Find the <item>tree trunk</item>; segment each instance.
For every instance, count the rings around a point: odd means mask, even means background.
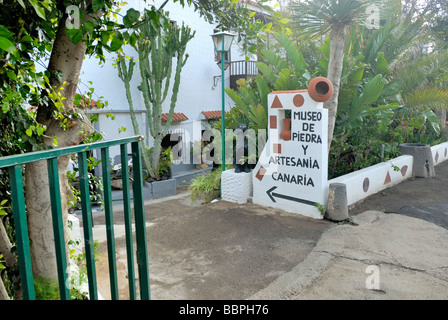
[[[330,57],[328,67],[327,78],[332,82],[334,89],[332,97],[324,103],[324,108],[328,108],[328,153],[330,150],[331,144],[333,137],[338,104],[338,98],[343,65],[343,61],[347,37],[346,34],[346,28],[344,24],[337,24],[332,27],[330,39]]]
[[[0,253],[3,254],[4,262],[8,268],[14,268],[18,267],[18,263],[17,256],[13,251],[13,246],[9,239],[4,222],[0,220]],[[10,300],[5,287],[4,286],[4,281],[3,277],[0,277],[0,300]],[[21,286],[14,286],[14,294],[16,300],[22,300],[23,296],[23,292]]]
[[[0,218],[0,252],[3,256],[5,266],[12,267],[17,263],[17,259],[15,254],[10,251],[13,247],[10,241],[3,223]],[[0,300],[10,300],[9,296],[4,285],[2,277],[0,277]]]
[[[33,270],[34,275],[48,278],[57,279],[57,274],[56,257],[54,243],[54,237],[52,223],[52,218],[48,176],[47,171],[47,165],[46,161],[38,161],[27,165],[25,170],[26,192],[26,202],[28,218],[29,234],[31,241],[30,247]],[[67,227],[67,196],[70,192],[66,176],[69,157],[60,157],[58,161],[59,178],[63,219],[63,225]],[[65,244],[68,240],[68,232],[66,228],[65,233]],[[66,253],[68,259],[68,249],[66,245]]]
[[[7,292],[2,279],[1,278],[0,276],[0,300],[11,300]]]
[[[27,209],[29,234],[31,241],[30,249],[34,275],[57,280],[56,258],[54,246],[54,238],[52,226],[51,209],[48,179],[47,174],[47,165],[46,160],[25,165],[25,176],[26,205]],[[69,113],[73,111],[73,104],[83,60],[86,52],[86,44],[82,41],[76,44],[65,34],[65,22],[67,18],[66,13],[60,21],[49,63],[50,83],[53,88],[59,88],[65,80],[69,84],[63,88],[62,94],[66,98],[63,102],[65,112]],[[53,145],[52,136],[58,136],[58,147],[65,147],[79,144],[94,131],[87,117],[74,118],[71,122],[68,130],[63,130],[58,121],[51,117],[51,110],[47,107],[39,106],[36,120],[47,126],[46,134],[49,138],[45,139],[44,144]],[[58,163],[61,198],[64,225],[67,229],[67,195],[69,191],[66,174],[69,156],[59,158]],[[63,74],[60,78],[55,76],[57,72]],[[84,11],[84,18],[91,19]],[[66,228],[65,235],[67,241],[68,232]],[[87,1],[88,6],[92,1]]]
[[[12,266],[17,263],[17,260],[16,255],[10,250],[14,247],[13,246],[10,241],[3,223],[0,218],[0,253],[3,255],[6,265],[11,267]]]

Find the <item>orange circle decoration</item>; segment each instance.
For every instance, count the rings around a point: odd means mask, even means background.
[[[297,107],[301,107],[304,103],[304,97],[300,94],[298,94],[294,96],[293,100],[293,104]]]
[[[331,81],[324,77],[318,77],[311,80],[311,81],[308,86],[308,91],[309,95],[314,101],[319,102],[324,102],[328,100],[332,95],[334,90]]]

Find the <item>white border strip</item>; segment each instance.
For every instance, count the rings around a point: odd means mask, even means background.
[[[385,162],[344,175],[328,181],[328,184],[335,183],[342,183],[346,185],[347,195],[347,205],[350,206],[380,191],[398,184],[407,179],[412,177],[413,159],[412,155],[404,155]],[[431,147],[434,165],[437,165],[448,160],[448,142]]]
[[[437,165],[447,160],[448,160],[448,142],[447,142],[431,147],[431,153],[432,151],[434,165]]]

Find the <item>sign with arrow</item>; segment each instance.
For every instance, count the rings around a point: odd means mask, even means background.
[[[268,96],[269,116],[268,128],[269,132],[268,140],[255,168],[253,178],[253,202],[259,204],[273,207],[319,219],[323,218],[318,207],[326,205],[328,194],[327,170],[328,166],[327,134],[328,126],[328,110],[323,108],[323,104],[316,89],[309,90],[271,92]],[[331,83],[325,78],[317,81],[320,88],[331,87]]]
[[[301,203],[313,206],[317,205],[316,204],[315,202],[303,199],[293,197],[286,195],[281,194],[272,192],[278,187],[274,186],[266,192],[267,194],[273,202],[276,202],[275,197],[278,198],[286,199],[287,200]]]

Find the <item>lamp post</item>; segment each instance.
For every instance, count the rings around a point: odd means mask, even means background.
[[[225,65],[225,53],[230,51],[231,46],[233,41],[234,35],[228,32],[220,32],[212,35],[214,43],[214,48],[217,53],[221,55],[221,69],[222,91],[222,171],[225,171],[225,91],[224,76],[224,72],[227,67]]]

